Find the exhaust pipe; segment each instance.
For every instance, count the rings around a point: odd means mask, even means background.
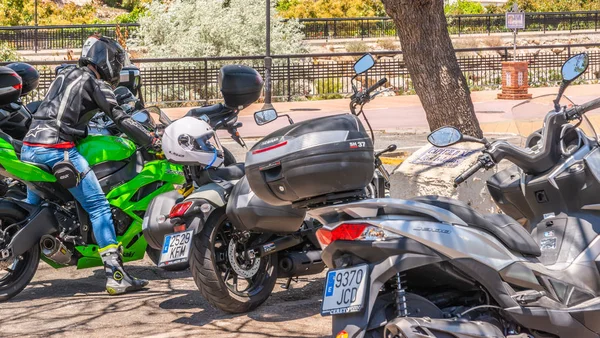
[[[40,243],[42,254],[52,261],[61,265],[69,265],[72,260],[72,251],[68,250],[62,241],[53,236],[49,235],[45,235],[41,238]]]
[[[319,273],[324,270],[325,266],[321,258],[321,250],[311,250],[313,251],[301,252],[294,252],[283,254],[279,259],[278,278],[287,278],[310,275]]]
[[[505,337],[498,327],[489,323],[481,321],[470,321],[463,319],[434,319],[426,317],[400,317],[392,320],[385,327],[384,337],[394,337],[412,338],[435,337],[441,336],[446,337],[469,338]]]

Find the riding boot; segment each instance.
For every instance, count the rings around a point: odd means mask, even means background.
[[[102,259],[104,266],[107,280],[106,287],[107,292],[111,295],[117,295],[139,290],[140,290],[149,284],[147,280],[139,279],[133,277],[126,272],[123,266],[122,251],[122,246],[115,247],[110,247],[100,250]]]

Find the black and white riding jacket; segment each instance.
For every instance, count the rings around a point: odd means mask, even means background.
[[[24,139],[25,144],[47,145],[51,146],[57,144],[72,143],[76,140],[87,136],[87,126],[89,121],[99,110],[107,114],[123,132],[137,144],[142,146],[146,146],[152,143],[153,138],[143,126],[129,117],[117,103],[113,90],[104,82],[96,78],[94,72],[86,67],[69,67],[58,74],[57,78],[53,81],[45,97],[34,116],[29,130]]]

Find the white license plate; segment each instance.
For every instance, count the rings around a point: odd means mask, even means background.
[[[194,233],[194,230],[189,230],[184,232],[169,234],[165,236],[163,243],[160,260],[158,266],[160,267],[187,262],[189,259],[189,254]]]
[[[348,268],[334,270],[330,270],[327,274],[322,306],[321,315],[332,315],[349,313],[362,311],[365,295],[368,283],[368,266],[365,264]]]

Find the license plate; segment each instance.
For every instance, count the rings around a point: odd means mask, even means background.
[[[189,256],[194,230],[190,230],[183,232],[170,234],[166,235],[163,242],[163,246],[160,259],[158,266],[161,267],[186,262],[189,260]]]
[[[348,268],[334,270],[330,270],[327,274],[321,312],[322,316],[358,312],[362,310],[367,287],[367,280],[368,266],[365,264]]]

